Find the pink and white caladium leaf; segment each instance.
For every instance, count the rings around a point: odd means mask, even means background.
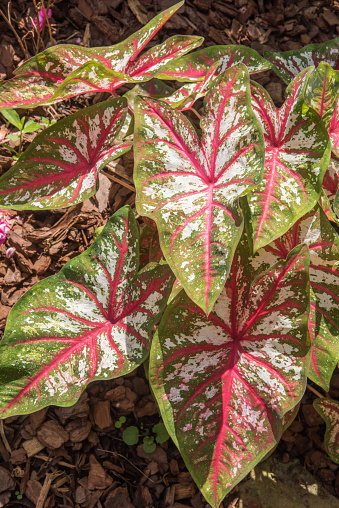
[[[326,451],[333,462],[339,465],[339,402],[328,398],[321,398],[314,400],[313,405],[316,410],[324,420],[326,424],[325,443],[325,447]]]
[[[328,63],[320,63],[319,67],[313,71],[309,77],[307,84],[304,90],[304,97],[305,103],[313,109],[319,114],[327,129],[331,121],[337,104],[339,93],[339,75]]]
[[[299,73],[309,67],[313,66],[317,67],[322,61],[327,63],[336,70],[339,70],[339,39],[335,39],[324,43],[308,45],[299,50],[293,50],[279,53],[273,52],[265,52],[264,57],[272,64],[272,68],[279,77],[287,84]]]
[[[302,243],[308,245],[310,254],[310,265],[309,269],[311,293],[311,311],[309,317],[309,330],[312,344],[310,369],[308,375],[311,380],[327,391],[334,370],[339,359],[339,237],[319,205],[297,221],[287,233],[264,248],[259,250],[252,260],[252,269],[257,275],[281,259],[285,259],[289,252],[298,245]]]
[[[128,206],[115,213],[97,239],[87,251],[67,263],[58,274],[41,281],[28,291],[15,305],[9,315],[4,337],[0,344],[0,416],[4,417],[32,412],[51,404],[69,406],[75,403],[89,381],[118,377],[133,370],[146,359],[150,343],[152,328],[158,321],[167,301],[174,279],[168,265],[149,265],[138,273],[139,255],[138,227],[132,211]]]
[[[202,81],[206,76],[212,66],[218,63],[216,70],[216,76],[232,66],[242,63],[246,65],[250,74],[254,74],[271,68],[271,64],[252,49],[241,45],[219,45],[217,46],[212,46],[184,56],[174,61],[163,70],[156,75],[160,79],[174,79],[178,81]]]
[[[330,137],[332,149],[333,154],[338,158],[339,158],[339,110],[338,112],[339,101],[337,101],[336,104],[333,115],[328,128],[328,132]]]
[[[108,162],[118,157],[130,149],[133,144],[129,141],[117,141],[116,137],[124,123],[127,110],[127,99],[117,97],[82,110],[60,121],[36,136],[30,146],[19,159],[15,165],[0,178],[0,206],[16,209],[38,209],[59,208],[79,203],[92,196],[96,192],[98,185],[98,173]]]
[[[279,262],[252,281],[247,251],[241,246],[235,254],[231,273],[222,292],[209,316],[193,303],[183,291],[166,309],[152,344],[150,359],[150,382],[167,429],[178,448],[197,485],[213,508],[218,508],[223,498],[275,445],[281,436],[283,416],[297,404],[303,395],[307,377],[309,344],[307,324],[309,306],[308,251],[307,246],[299,246],[283,261]]]
[[[169,104],[174,108],[180,111],[186,110],[192,108],[196,100],[200,98],[205,96],[211,86],[216,75],[216,70],[219,64],[218,62],[209,69],[209,70],[202,81],[197,82],[189,83],[181,87],[176,91],[168,97],[162,99]]]
[[[264,155],[262,132],[250,106],[249,76],[245,66],[240,64],[222,74],[206,97],[204,114],[201,121],[202,137],[200,141],[193,126],[185,116],[161,101],[141,97],[135,103],[135,171],[134,176],[137,192],[137,207],[140,214],[153,218],[157,224],[162,250],[167,261],[189,295],[200,307],[209,313],[223,287],[231,266],[233,255],[243,229],[243,219],[238,203],[239,196],[248,192],[261,180]]]
[[[92,60],[85,63],[66,77],[53,96],[53,100],[70,97],[84,93],[95,92],[112,92],[124,83],[135,83],[147,81],[153,77],[164,67],[170,62],[191,50],[201,45],[203,38],[194,36],[173,36],[161,44],[152,48],[146,52],[137,60],[130,61],[126,66],[118,70],[118,62],[112,69],[105,64]]]
[[[139,95],[147,97],[160,98],[158,99],[164,100],[164,98],[169,96],[175,93],[175,89],[162,81],[156,78],[152,78],[151,80],[136,85],[130,90],[123,95],[128,101],[129,106],[134,112],[134,102],[135,98]]]
[[[62,96],[53,97],[61,84],[69,75],[83,65],[93,61],[117,74],[117,76],[110,74],[110,91],[129,80],[129,71],[135,74],[149,71],[148,65],[155,70],[156,64],[156,56],[150,49],[138,60],[139,54],[169,18],[182,6],[184,2],[180,2],[158,14],[146,25],[137,32],[133,34],[124,41],[113,46],[94,48],[86,48],[74,45],[58,45],[50,48],[30,59],[16,70],[14,78],[0,83],[0,107],[33,107],[62,100]],[[200,45],[203,40],[200,36],[186,39],[186,50],[188,51]],[[81,83],[79,83],[79,92],[73,87],[74,95],[81,92]],[[184,45],[176,56],[185,54]],[[164,54],[158,55],[162,63],[164,60]],[[144,60],[147,53],[149,57],[148,62]],[[170,48],[168,57],[172,52]],[[189,40],[193,43],[190,47]]]
[[[263,128],[266,149],[263,179],[253,193],[248,196],[248,218],[252,231],[252,238],[254,251],[266,245],[286,232],[297,220],[314,207],[318,200],[321,192],[322,180],[328,164],[330,155],[330,146],[326,129],[318,114],[308,107],[305,111],[302,89],[305,75],[299,74],[291,84],[287,91],[286,100],[280,109],[277,109],[267,91],[257,83],[252,83],[252,107]]]

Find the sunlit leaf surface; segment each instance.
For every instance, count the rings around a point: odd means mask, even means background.
[[[137,206],[140,214],[153,218],[157,223],[162,250],[167,261],[189,295],[204,311],[209,312],[223,287],[232,262],[233,255],[243,229],[243,219],[238,203],[238,198],[253,188],[261,179],[264,154],[262,134],[258,123],[250,107],[250,99],[248,73],[244,65],[240,64],[222,74],[206,97],[203,117],[201,121],[202,137],[200,141],[193,126],[186,117],[163,102],[141,97],[135,102],[136,120],[135,143],[135,180],[137,191]]]
[[[9,315],[4,337],[0,344],[0,416],[4,417],[32,412],[51,404],[69,406],[75,403],[88,383],[93,380],[114,378],[130,372],[145,360],[150,343],[152,328],[159,319],[167,301],[174,279],[167,265],[159,266],[150,265],[138,274],[139,255],[138,228],[132,210],[128,207],[124,207],[112,217],[93,245],[84,253],[68,262],[58,274],[41,281],[28,291],[15,305]]]
[[[281,261],[252,281],[247,252],[239,248],[235,255],[231,273],[221,294],[209,316],[193,303],[183,291],[176,298],[167,308],[152,344],[150,364],[150,380],[167,429],[180,451],[195,481],[212,507],[217,508],[224,497],[274,446],[282,435],[283,415],[297,404],[304,393],[308,364],[308,339],[307,322],[309,305],[308,260],[308,247],[298,246],[285,261]]]

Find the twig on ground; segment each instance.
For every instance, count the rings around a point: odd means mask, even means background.
[[[111,175],[110,174],[103,171],[100,172],[106,176],[106,177],[115,182],[118,183],[123,186],[130,190],[130,191],[135,192],[135,188],[128,184],[129,183],[124,182],[121,180]]]
[[[47,473],[44,483],[40,492],[40,493],[36,506],[36,508],[43,508],[51,486],[54,479],[62,473],[61,471],[56,471],[52,473]]]
[[[11,454],[12,452],[12,450],[9,444],[4,431],[4,427],[3,420],[0,420],[0,434],[4,445],[8,453]]]
[[[52,0],[48,0],[47,7],[45,10],[44,0],[41,0],[42,4],[42,8],[44,9],[45,13],[45,22],[43,26],[42,33],[42,37],[43,39],[45,28],[45,23],[47,24],[48,32],[49,32],[50,42],[51,48],[54,44],[54,42],[51,30],[50,22],[49,21],[48,12],[51,7],[52,3]]]
[[[10,12],[11,8],[11,0],[8,3],[8,18],[0,8],[0,13],[3,18],[10,28],[15,36],[24,54],[25,60],[29,59],[28,58],[28,54],[27,47],[24,46],[20,38],[20,37],[13,26],[11,20]]]
[[[36,0],[33,0],[34,7],[36,15],[36,23],[33,23],[37,36],[37,46],[36,51],[38,54],[40,47],[40,41],[44,50],[45,48],[45,47],[40,35],[40,25],[39,14],[39,10],[37,6]]]

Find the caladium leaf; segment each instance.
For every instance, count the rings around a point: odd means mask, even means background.
[[[318,204],[314,209],[297,221],[287,233],[263,249],[259,250],[251,263],[254,273],[259,273],[271,266],[280,259],[285,259],[291,249],[302,243],[308,245],[310,254],[310,265],[309,269],[311,292],[311,310],[309,318],[309,328],[312,345],[310,370],[308,374],[309,378],[327,391],[333,371],[339,359],[339,239],[337,234]]]
[[[324,420],[326,424],[325,443],[326,451],[333,462],[339,464],[339,402],[331,399],[325,398],[318,399],[314,400],[313,405],[316,410]]]
[[[319,67],[311,74],[308,80],[307,85],[304,90],[304,101],[317,112],[323,120],[326,127],[327,128],[331,122],[338,99],[339,93],[339,76],[338,72],[334,71],[330,65],[326,63],[320,63]]]
[[[339,70],[339,39],[335,39],[321,44],[311,44],[306,46],[299,50],[293,50],[279,53],[273,52],[265,52],[264,57],[272,64],[272,68],[283,81],[288,84],[296,75],[310,66],[314,66],[317,67],[322,61],[327,63],[336,70]]]
[[[151,97],[156,98],[161,98],[163,101],[163,98],[171,95],[175,92],[174,88],[169,86],[162,81],[156,78],[152,78],[151,80],[136,85],[130,90],[123,95],[128,99],[128,103],[131,109],[134,110],[134,102],[135,98],[139,95]]]
[[[155,76],[161,79],[174,79],[180,81],[199,81],[203,80],[211,67],[219,61],[216,71],[216,76],[232,66],[242,63],[246,65],[250,74],[254,74],[271,68],[271,64],[261,56],[254,50],[242,45],[220,45],[206,48],[190,54],[174,61]]]
[[[215,85],[206,98],[204,115],[201,122],[202,140],[198,138],[193,126],[183,114],[174,110],[163,102],[147,98],[139,98],[135,103],[136,126],[135,135],[135,181],[137,192],[137,207],[140,214],[153,218],[157,223],[162,251],[167,261],[189,295],[200,307],[209,312],[222,289],[230,268],[234,252],[243,230],[243,219],[238,204],[238,197],[250,191],[261,179],[264,154],[262,135],[259,125],[250,107],[248,72],[244,64],[231,68],[218,78]]]
[[[329,134],[331,142],[333,155],[334,154],[338,159],[339,155],[339,113],[338,109],[339,101],[337,101],[332,118],[329,125]]]
[[[84,84],[79,83],[77,87],[73,86],[69,96],[65,89],[65,97],[57,96],[53,99],[54,95],[63,81],[73,72],[83,65],[93,61],[106,68],[118,74],[123,79],[119,80],[110,73],[111,86],[110,91],[128,80],[129,70],[134,74],[147,73],[151,68],[158,71],[156,57],[153,50],[149,50],[137,61],[137,57],[146,45],[170,17],[182,6],[184,2],[180,2],[158,14],[150,22],[137,32],[129,37],[125,41],[113,46],[94,48],[86,48],[74,45],[58,45],[50,48],[27,61],[15,71],[16,76],[10,80],[0,83],[0,107],[17,107],[21,106],[32,107],[42,104],[55,102],[63,98],[81,93]],[[177,57],[202,44],[203,38],[199,37],[188,37],[183,44],[181,50],[171,56]],[[164,63],[164,54],[159,54],[160,62]],[[147,63],[144,59],[147,53],[149,58]],[[172,49],[168,48],[168,57]],[[167,47],[165,42],[161,49]],[[186,43],[186,52],[184,48]]]
[[[127,109],[127,100],[123,97],[102,102],[88,108],[81,110],[51,126],[35,137],[32,143],[15,165],[0,178],[0,206],[19,210],[24,209],[60,208],[81,202],[93,195],[96,191],[98,186],[98,173],[107,163],[130,149],[132,145],[131,141],[121,142],[115,140],[125,120]]]
[[[328,167],[324,176],[322,185],[325,192],[331,204],[333,204],[336,195],[338,191],[339,165],[339,160],[332,153],[329,163]]]
[[[280,109],[276,109],[268,93],[257,83],[252,83],[252,107],[263,128],[266,148],[265,162],[263,179],[254,192],[248,196],[248,214],[252,229],[253,247],[255,251],[279,237],[287,231],[293,223],[314,207],[320,196],[322,180],[328,164],[330,155],[330,149],[327,132],[317,113],[310,108],[303,109],[302,83],[305,78],[301,73],[291,84],[287,91],[286,101]]]
[[[150,265],[138,273],[139,252],[138,237],[138,227],[132,211],[129,207],[124,207],[111,218],[98,238],[87,251],[67,263],[58,274],[41,281],[28,291],[15,305],[9,315],[4,337],[0,345],[0,417],[32,412],[51,404],[66,406],[74,404],[87,384],[94,380],[118,377],[135,369],[147,356],[152,328],[159,318],[168,298],[174,278],[168,266]]]
[[[214,508],[218,508],[224,496],[273,448],[281,436],[283,415],[297,404],[304,393],[308,364],[308,342],[307,319],[309,306],[308,253],[307,247],[299,246],[283,261],[279,262],[252,282],[247,252],[240,248],[236,252],[231,273],[220,296],[208,318],[182,291],[167,308],[152,343],[150,361],[150,380],[167,430],[178,447],[187,466],[206,499]]]
[[[134,83],[146,81],[152,78],[161,68],[166,66],[170,62],[198,46],[202,43],[203,39],[201,37],[189,36],[172,36],[160,45],[153,47],[145,53],[137,60],[129,61],[125,67],[118,71],[116,67],[111,68],[104,64],[93,60],[85,63],[80,67],[72,72],[62,83],[54,94],[52,99],[71,97],[75,95],[91,92],[111,92],[120,86],[125,83]]]
[[[215,63],[209,70],[202,81],[197,82],[189,83],[183,86],[176,91],[171,95],[163,100],[169,104],[173,107],[181,111],[186,110],[192,108],[196,100],[200,98],[205,96],[214,80],[219,63]]]

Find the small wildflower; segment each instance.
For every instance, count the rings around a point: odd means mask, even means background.
[[[38,14],[39,28],[40,32],[42,31],[45,21],[46,17],[46,13],[45,9],[41,9]],[[37,18],[33,18],[32,23],[32,27],[33,27],[37,26],[38,22],[37,23]],[[48,19],[51,18],[52,14],[52,10],[50,8],[47,13]]]
[[[7,249],[6,252],[6,258],[8,258],[8,259],[12,257],[14,254],[16,250],[14,247],[11,247]]]
[[[6,239],[7,235],[11,228],[11,217],[7,210],[0,210],[0,245],[4,243]]]

